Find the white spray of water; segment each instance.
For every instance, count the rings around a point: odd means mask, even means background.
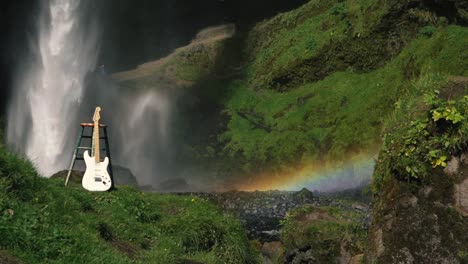
[[[8,115],[7,142],[17,150],[24,153],[36,166],[40,173],[47,176],[65,167],[70,158],[70,144],[73,144],[72,135],[76,135],[76,127],[72,125],[76,120],[83,93],[84,79],[86,74],[94,69],[97,55],[97,33],[93,28],[84,28],[80,22],[78,12],[80,0],[50,0],[41,11],[39,32],[37,42],[36,54],[37,58],[24,63],[24,67],[18,73],[13,97],[10,103]]]
[[[171,109],[170,96],[155,88],[142,91],[133,91],[131,95],[117,92],[117,99],[111,103],[118,103],[117,107],[108,107],[109,117],[113,146],[117,147],[115,158],[116,163],[129,168],[137,177],[139,185],[149,185],[153,184],[156,178],[164,177],[164,170],[169,164],[170,156],[169,144],[170,138],[168,133],[169,129],[169,120]]]

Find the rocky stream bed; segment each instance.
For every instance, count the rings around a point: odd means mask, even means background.
[[[290,210],[305,205],[312,205],[318,207],[332,207],[347,211],[357,211],[362,217],[359,218],[360,224],[367,230],[371,221],[371,204],[369,199],[354,195],[357,191],[349,191],[337,193],[324,193],[312,192],[306,189],[300,191],[280,191],[276,190],[268,191],[256,191],[252,192],[236,191],[213,193],[192,193],[194,196],[211,201],[228,213],[238,217],[246,229],[250,239],[257,240],[262,243],[276,241],[280,240],[280,234],[281,222]]]

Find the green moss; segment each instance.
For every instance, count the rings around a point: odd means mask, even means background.
[[[224,69],[218,69],[223,67],[226,62],[219,62],[219,55],[225,52],[228,53],[225,46],[229,39],[215,39],[209,41],[193,43],[175,50],[174,52],[165,58],[155,61],[140,65],[137,69],[126,72],[116,74],[116,79],[119,80],[119,86],[123,88],[142,89],[172,88],[176,86],[188,86],[206,80],[204,79],[216,80],[218,72],[224,72]]]
[[[323,12],[332,7],[334,1],[311,1],[300,9],[279,15],[273,19],[257,25],[250,33],[248,52],[251,58],[251,62],[247,70],[248,74],[248,78],[254,87],[272,86],[274,80],[285,71],[294,67],[304,61],[315,56],[333,37],[336,41],[343,37],[341,33],[346,28],[346,23],[335,17],[328,12]],[[323,26],[324,22],[330,24],[330,26]]]
[[[257,25],[250,33],[247,41],[249,62],[246,72],[249,86],[254,89],[263,89],[267,88],[283,91],[296,88],[299,84],[320,80],[334,72],[350,69],[361,72],[367,72],[382,66],[401,51],[405,43],[414,38],[415,32],[421,23],[409,17],[407,3],[389,3],[385,1],[368,0],[370,1],[311,1],[299,9],[285,13]]]
[[[357,73],[350,71],[333,73],[321,81],[299,85],[295,89],[284,92],[267,89],[254,90],[244,81],[234,81],[231,86],[231,96],[226,105],[230,118],[226,131],[219,139],[227,145],[225,149],[230,156],[244,158],[247,169],[261,165],[277,168],[323,157],[337,160],[345,158],[358,149],[368,149],[380,144],[381,129],[384,125],[391,127],[401,122],[401,117],[411,113],[411,108],[420,104],[422,94],[446,79],[446,75],[463,75],[467,67],[466,52],[462,45],[468,41],[468,30],[462,27],[450,26],[437,32],[429,39],[422,37],[416,39],[395,58],[382,68],[368,73]],[[402,98],[410,98],[403,102]]]
[[[425,36],[429,37],[433,35],[436,29],[432,26],[426,26],[420,29],[419,34]]]
[[[336,263],[337,259],[341,253],[341,247],[344,246],[353,256],[363,252],[366,242],[367,233],[360,223],[361,214],[356,212],[348,211],[332,207],[319,208],[308,205],[295,209],[289,213],[283,222],[283,226],[281,230],[281,240],[285,247],[286,252],[298,249],[310,248],[317,259],[319,263]]]
[[[216,43],[199,45],[189,48],[188,50],[179,52],[175,55],[173,60],[169,64],[174,65],[175,69],[175,75],[178,79],[188,81],[198,81],[202,79],[207,77],[210,73],[214,73],[215,70],[214,67],[217,60],[217,55],[221,50],[223,46],[223,42],[214,42]]]

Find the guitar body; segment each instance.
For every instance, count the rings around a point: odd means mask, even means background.
[[[103,162],[96,162],[94,157],[91,157],[86,150],[83,155],[86,166],[86,170],[84,175],[82,179],[82,185],[86,190],[91,191],[106,191],[110,189],[112,185],[112,182],[107,170],[108,165],[110,160],[106,157]]]
[[[112,181],[107,171],[107,169],[109,162],[109,160],[106,156],[103,162],[101,162],[100,157],[100,149],[99,124],[101,107],[97,106],[93,117],[94,125],[93,134],[92,138],[93,142],[94,157],[91,157],[87,151],[84,152],[83,156],[86,166],[86,170],[82,180],[82,185],[86,190],[93,191],[105,191],[109,190],[112,186]]]

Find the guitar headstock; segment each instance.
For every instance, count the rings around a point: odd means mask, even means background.
[[[95,110],[95,112],[93,116],[93,121],[96,122],[100,120],[100,113],[101,109],[98,105]]]

